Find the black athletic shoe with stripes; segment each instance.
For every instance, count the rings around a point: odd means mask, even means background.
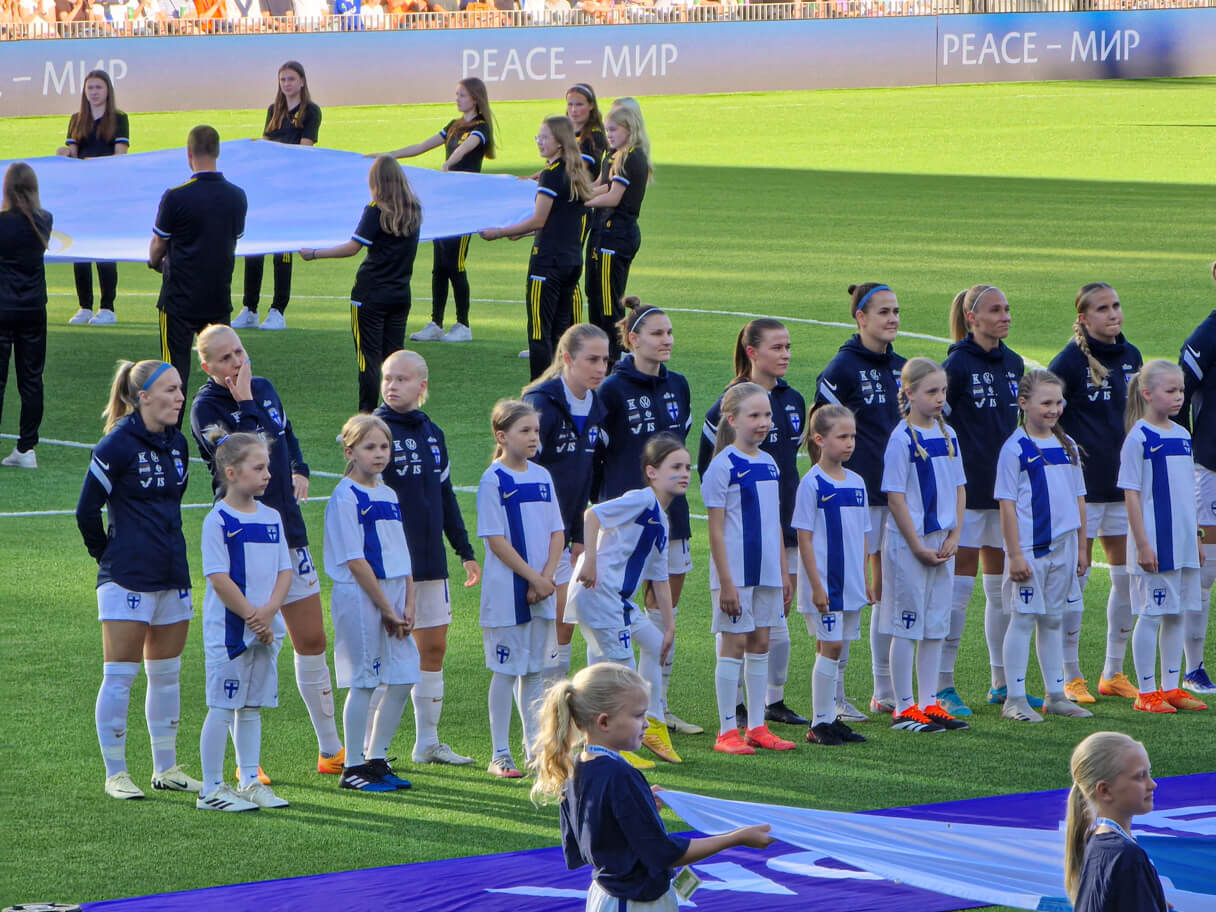
[[[340,788],[380,793],[395,791],[397,787],[381,779],[367,763],[356,766],[344,767],[339,782]]]

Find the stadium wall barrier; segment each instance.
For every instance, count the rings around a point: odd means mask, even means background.
[[[1216,8],[1114,12],[1032,13],[566,28],[556,27],[145,38],[104,38],[6,42],[0,58],[0,116],[68,114],[77,106],[85,72],[96,67],[111,72],[123,107],[129,111],[240,109],[262,104],[276,68],[287,58],[304,61],[317,102],[323,105],[396,104],[450,101],[457,79],[473,76],[486,80],[493,100],[558,99],[573,82],[591,82],[601,96],[673,94],[1053,80],[1192,76],[1216,73]]]

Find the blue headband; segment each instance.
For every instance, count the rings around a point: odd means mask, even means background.
[[[231,434],[225,434],[216,441],[214,445],[214,449],[217,450],[230,438]]]
[[[140,392],[148,391],[159,377],[173,366],[169,363],[165,362],[155,369],[140,388]]]
[[[877,285],[865,294],[860,300],[854,310],[854,314],[864,309],[867,302],[875,293],[882,291],[891,291],[888,285]]]

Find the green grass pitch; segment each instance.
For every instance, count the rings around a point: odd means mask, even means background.
[[[810,397],[817,374],[848,334],[847,283],[881,279],[898,290],[905,332],[899,351],[943,357],[947,302],[963,286],[986,281],[1005,289],[1014,309],[1011,346],[1045,364],[1071,336],[1073,294],[1087,280],[1106,280],[1121,292],[1128,336],[1149,356],[1176,358],[1181,342],[1216,301],[1207,269],[1213,254],[1215,79],[839,91],[643,99],[658,168],[641,220],[644,239],[629,290],[671,310],[677,339],[673,367],[689,376],[697,417],[729,380],[732,340],[748,314],[788,316],[795,350],[789,380]],[[442,737],[480,762],[465,770],[405,767],[415,790],[395,797],[355,796],[314,772],[315,742],[286,655],[280,669],[282,707],[265,715],[263,762],[291,809],[234,818],[195,813],[187,796],[155,793],[139,804],[107,800],[91,715],[102,662],[91,564],[70,515],[0,518],[0,734],[8,847],[0,860],[0,904],[43,899],[80,901],[551,845],[557,841],[556,811],[531,807],[524,784],[490,780],[483,771],[489,748],[476,593],[456,590]],[[1135,714],[1122,700],[1102,699],[1092,719],[1014,727],[981,704],[972,731],[923,741],[891,732],[879,719],[863,728],[871,743],[842,750],[802,748],[792,754],[727,759],[710,751],[711,735],[675,739],[687,762],[652,774],[658,784],[740,799],[853,810],[1066,786],[1068,751],[1088,732],[1115,727],[1144,740],[1159,776],[1212,770],[1216,713],[1160,718]],[[517,392],[527,376],[521,360],[525,246],[474,240],[469,257],[475,342],[461,346],[422,345],[431,369],[431,413],[448,434],[457,485],[474,486],[490,455],[488,413],[493,400]],[[357,402],[347,305],[355,261],[297,262],[288,333],[243,333],[257,371],[273,379],[287,403],[307,458],[316,471],[342,470],[334,434]],[[157,356],[155,276],[140,264],[121,265],[116,328],[66,327],[75,306],[70,268],[52,266],[45,438],[94,443],[115,359]],[[682,600],[672,706],[682,716],[709,724],[713,718],[705,527],[694,524],[694,569]],[[323,144],[361,151],[383,150],[430,135],[452,115],[450,106],[325,109]],[[72,510],[87,463],[87,450],[43,444],[38,472],[0,469],[0,512]],[[194,123],[212,122],[226,139],[257,135],[264,98],[250,97],[250,110],[133,115],[134,151],[180,146]],[[555,102],[498,104],[502,152],[488,167],[524,175],[538,164],[531,138],[542,116],[562,108]],[[196,775],[204,675],[197,622],[185,652],[179,754]],[[59,118],[8,119],[0,133],[0,158],[49,154],[61,143],[70,103]],[[980,597],[976,594],[960,659],[959,688],[976,705],[987,686]],[[1107,576],[1098,570],[1088,592],[1082,664],[1095,681],[1102,655]],[[788,700],[808,711],[812,645],[796,621]],[[142,675],[131,700],[129,762],[137,783],[152,773],[142,721]],[[411,332],[429,318],[429,250],[419,256]],[[858,700],[869,695],[869,646],[861,642],[848,669],[848,693]],[[198,535],[204,509],[185,512],[199,604]],[[320,560],[322,503],[303,509]],[[187,502],[208,500],[205,472],[196,465]],[[3,433],[15,434],[18,401],[10,385]],[[408,758],[412,721],[408,714],[393,752]],[[327,495],[334,480],[316,477],[312,495]],[[467,523],[474,524],[472,495],[461,494]],[[416,163],[437,168],[439,152]]]

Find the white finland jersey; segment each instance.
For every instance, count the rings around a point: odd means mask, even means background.
[[[335,488],[326,507],[324,525],[324,561],[327,574],[335,583],[356,583],[355,578],[346,563],[361,558],[367,560],[376,578],[381,580],[401,578],[412,575],[412,566],[397,496],[391,487],[383,483],[368,488],[345,476]]]
[[[1034,438],[1022,427],[1018,427],[1003,445],[998,456],[994,495],[997,501],[1013,501],[1017,515],[1019,543],[1023,551],[1041,558],[1049,553],[1052,541],[1069,532],[1080,529],[1080,513],[1077,499],[1086,493],[1083,474],[1080,465],[1072,462],[1066,449],[1054,435],[1043,438]]]
[[[731,444],[712,459],[703,476],[701,487],[703,500],[707,508],[723,508],[725,512],[725,541],[732,581],[737,588],[760,586],[781,588],[783,584],[780,559],[784,547],[779,500],[779,472],[773,457],[761,450],[754,456],[748,456]],[[710,560],[710,589],[720,589],[718,567]]]
[[[829,596],[829,611],[857,610],[868,603],[865,578],[866,536],[872,532],[865,483],[859,475],[845,468],[845,479],[835,480],[816,464],[802,479],[798,488],[792,522],[792,528],[811,532],[818,575]],[[818,613],[811,599],[811,588],[803,561],[798,560],[798,611],[805,614]]]
[[[1171,422],[1169,428],[1159,428],[1141,419],[1133,426],[1123,443],[1118,481],[1119,489],[1139,491],[1146,535],[1158,558],[1159,572],[1198,567],[1197,515],[1191,436],[1185,429]],[[1127,539],[1129,573],[1138,575],[1144,573],[1139,566],[1134,536],[1129,532]]]
[[[952,443],[954,455],[950,456],[946,437],[936,422],[926,429],[911,427],[905,418],[892,430],[885,452],[881,490],[886,493],[903,493],[917,533],[922,537],[933,532],[953,530],[957,523],[957,488],[965,486],[966,480],[957,437],[952,429],[947,429]],[[893,534],[900,534],[893,517],[888,517],[887,531]]]

